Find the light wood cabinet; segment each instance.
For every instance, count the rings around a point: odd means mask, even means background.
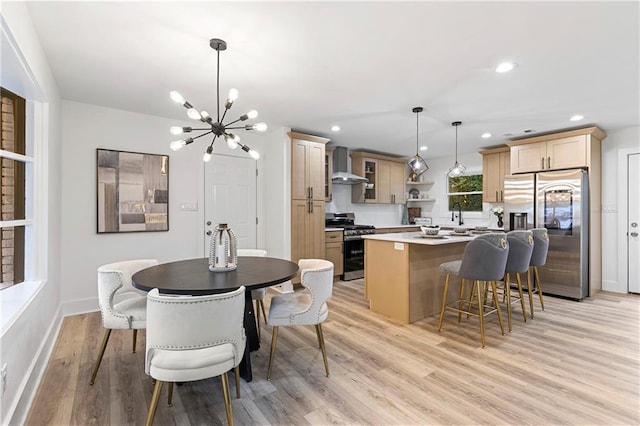
[[[352,165],[352,172],[370,179],[368,183],[358,184],[352,186],[352,203],[401,204],[405,203],[405,184],[406,166],[404,160],[399,158],[390,157],[378,154],[361,151],[351,151]]]
[[[329,139],[293,132],[288,132],[291,140],[291,259],[294,263],[303,258],[324,258],[325,254],[325,165],[325,145]],[[299,282],[299,277],[292,282]]]
[[[552,134],[546,137],[550,140],[545,140],[537,142],[532,142],[516,145],[511,144],[511,173],[519,173],[589,167],[589,148],[587,135],[583,134],[567,137],[555,138]]]
[[[325,201],[329,202],[332,201],[332,186],[333,164],[333,157],[334,147],[325,147]]]
[[[325,259],[331,261],[334,265],[334,276],[340,275],[344,272],[343,249],[343,231],[325,231]]]
[[[483,156],[483,202],[491,203],[504,202],[504,176],[510,174],[510,149],[507,147],[495,148],[497,149],[485,150],[480,152]]]

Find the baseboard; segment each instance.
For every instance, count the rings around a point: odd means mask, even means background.
[[[21,425],[26,422],[28,414],[48,365],[49,360],[53,352],[62,323],[61,307],[58,307],[57,311],[44,339],[39,348],[38,353],[31,365],[28,372],[23,381],[19,399],[11,416],[10,425]]]
[[[620,288],[620,284],[616,281],[610,280],[603,280],[602,283],[602,291],[610,292],[615,293],[624,293],[622,294],[628,293],[628,289],[626,288]]]
[[[97,296],[92,298],[81,299],[70,301],[63,303],[62,308],[62,313],[63,317],[82,314],[90,312],[94,312],[99,310],[99,305]]]

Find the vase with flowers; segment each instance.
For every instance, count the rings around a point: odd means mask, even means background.
[[[498,206],[491,209],[492,213],[497,217],[497,227],[502,228],[504,224],[503,221],[504,210],[502,206]]]

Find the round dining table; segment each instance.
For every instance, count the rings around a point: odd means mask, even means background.
[[[259,349],[260,345],[257,332],[255,314],[251,294],[251,290],[273,286],[287,281],[295,277],[299,269],[297,264],[288,260],[269,257],[257,257],[243,256],[238,258],[238,266],[235,271],[213,272],[208,270],[208,258],[191,259],[160,264],[136,272],[132,277],[132,285],[139,290],[148,291],[158,287],[160,294],[205,295],[232,291],[242,286],[246,288],[245,299],[244,326],[247,338],[244,357],[240,365],[240,374],[247,381],[252,381],[252,373],[249,352]]]

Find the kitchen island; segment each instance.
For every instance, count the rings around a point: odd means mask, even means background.
[[[436,314],[440,312],[444,281],[439,269],[441,263],[461,259],[467,242],[475,238],[474,234],[467,236],[453,236],[449,231],[441,231],[442,238],[423,238],[419,232],[372,235],[362,236],[365,240],[365,298],[369,300],[371,310],[404,323],[411,323]],[[459,280],[451,280],[450,289],[451,301],[455,300],[459,289]]]

